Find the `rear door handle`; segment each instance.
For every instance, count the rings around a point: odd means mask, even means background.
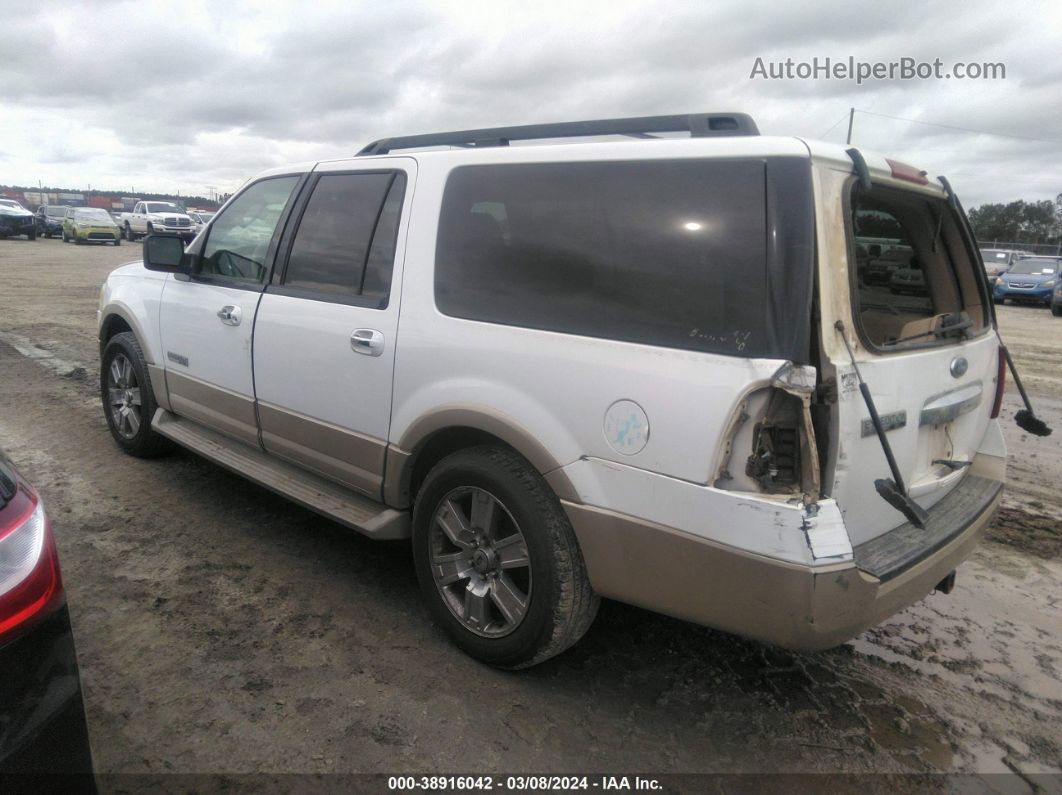
[[[234,326],[239,326],[242,318],[242,309],[238,306],[230,305],[226,305],[217,312],[217,316],[223,324]]]
[[[374,357],[380,356],[384,349],[384,337],[382,333],[376,330],[370,329],[356,329],[351,336],[351,346],[354,351],[358,353]]]

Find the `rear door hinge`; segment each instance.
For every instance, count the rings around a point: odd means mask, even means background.
[[[836,403],[838,399],[837,383],[835,378],[829,377],[818,384],[815,390],[815,396],[818,402],[823,403]]]

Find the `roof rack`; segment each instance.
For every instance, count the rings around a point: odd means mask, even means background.
[[[759,130],[751,117],[743,113],[701,113],[684,115],[654,116],[501,127],[416,135],[381,139],[368,144],[358,152],[359,156],[385,154],[397,149],[407,149],[446,145],[467,148],[506,146],[513,140],[533,140],[593,136],[619,135],[637,138],[654,138],[656,133],[689,132],[691,137],[728,136],[759,136]]]

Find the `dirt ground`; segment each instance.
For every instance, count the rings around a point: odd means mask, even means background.
[[[100,772],[687,772],[1012,773],[1007,792],[1058,786],[1062,760],[1062,496],[1062,321],[1037,308],[1000,307],[1001,327],[1056,435],[1035,439],[1004,423],[1012,462],[1006,501],[986,543],[960,568],[955,592],[929,598],[842,647],[818,654],[793,654],[615,603],[606,603],[589,635],[574,650],[529,671],[513,674],[487,669],[459,653],[431,624],[419,601],[408,544],[371,542],[187,453],[146,462],[121,455],[107,433],[96,393],[95,313],[99,286],[111,268],[139,257],[140,245],[78,247],[55,240],[0,240],[0,443],[38,488],[53,515],[76,633],[96,764]],[[1011,416],[1018,402],[1008,394],[1005,413]]]

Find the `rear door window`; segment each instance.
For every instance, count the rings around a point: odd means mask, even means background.
[[[987,308],[978,272],[981,267],[962,233],[955,212],[944,201],[912,192],[875,185],[870,191],[852,189],[850,258],[854,261],[853,282],[854,313],[866,344],[880,350],[951,343],[956,338],[928,333],[941,325],[943,316],[948,316],[947,322],[955,322],[961,312],[971,321],[967,333],[973,334],[987,327]]]
[[[481,321],[692,350],[753,357],[774,355],[768,328],[765,163],[764,159],[522,164],[459,167],[451,173],[445,189],[436,250],[435,297],[438,308],[447,315]]]
[[[284,287],[315,294],[323,294],[321,298],[363,296],[374,300],[377,308],[386,307],[394,261],[397,230],[406,177],[401,171],[346,174],[325,174],[317,180],[300,219],[291,247],[283,282]]]

